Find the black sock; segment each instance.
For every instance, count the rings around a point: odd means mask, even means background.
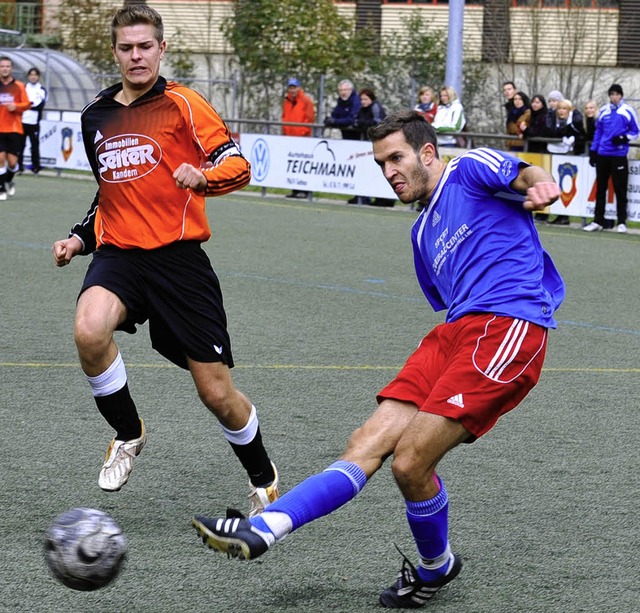
[[[234,443],[230,443],[233,450],[250,477],[251,483],[256,487],[263,487],[272,483],[275,478],[275,474],[266,450],[263,444],[259,427],[254,438],[254,439],[246,445],[239,445]]]
[[[98,396],[94,398],[99,411],[105,419],[116,431],[116,439],[125,441],[137,438],[141,436],[141,426],[136,407],[134,402],[131,397],[127,382],[124,387],[114,393],[104,396]]]

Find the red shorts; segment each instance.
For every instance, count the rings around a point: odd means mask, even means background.
[[[489,314],[472,314],[453,322],[439,325],[426,336],[398,374],[378,395],[378,401],[393,399],[413,403],[422,411],[448,417],[459,422],[477,439],[494,426],[499,417],[517,406],[539,380],[547,345],[547,329],[523,320]]]

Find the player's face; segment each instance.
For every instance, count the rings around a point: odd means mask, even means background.
[[[12,64],[10,61],[6,60],[2,60],[1,62],[0,60],[0,78],[6,78],[12,76]]]
[[[429,167],[429,162],[435,158],[435,147],[431,144],[426,144],[418,155],[406,140],[401,130],[373,143],[374,159],[381,169],[386,179],[394,190],[399,200],[406,204],[418,201],[425,202],[438,181],[433,179]]]
[[[166,42],[158,43],[154,35],[155,31],[151,25],[145,24],[136,25],[123,27],[117,30],[116,44],[112,48],[115,59],[119,66],[124,85],[134,89],[146,89],[151,87],[159,76],[160,64],[165,52]]]

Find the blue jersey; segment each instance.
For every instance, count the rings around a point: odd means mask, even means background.
[[[562,302],[565,292],[564,284],[550,257],[542,247],[531,214],[523,208],[524,197],[513,190],[510,185],[526,163],[505,153],[482,147],[452,159],[446,167],[428,205],[417,219],[412,230],[415,266],[418,279],[425,296],[436,311],[448,308],[447,322],[454,321],[469,313],[489,313],[523,319],[548,328],[555,328],[554,312]]]

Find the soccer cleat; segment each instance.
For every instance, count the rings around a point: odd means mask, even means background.
[[[13,196],[14,196],[16,192],[15,185],[13,181],[12,181],[7,184],[7,188],[6,188],[8,196],[12,197]]]
[[[582,228],[584,232],[596,232],[601,231],[603,230],[603,226],[595,222],[592,222]]]
[[[0,201],[4,201],[7,200],[7,195],[6,191],[2,190],[1,192],[0,190]]]
[[[395,584],[386,589],[381,593],[379,601],[382,606],[388,608],[420,608],[433,598],[438,591],[458,575],[462,566],[462,560],[455,554],[453,563],[447,574],[437,580],[431,581],[422,581],[419,577],[416,569],[407,557],[403,555],[403,565]]]
[[[126,441],[113,439],[110,443],[106,454],[106,458],[99,475],[99,487],[106,492],[119,491],[128,480],[130,474],[133,468],[133,461],[140,453],[146,442],[146,432],[143,420],[140,420],[142,431],[140,437]]]
[[[257,487],[250,483],[250,492],[248,496],[250,501],[250,506],[249,517],[253,517],[262,512],[264,508],[278,499],[279,495],[278,489],[279,479],[277,470],[272,461],[271,465],[275,476],[271,484],[265,487]]]
[[[265,553],[275,541],[273,534],[261,531],[252,525],[249,519],[245,518],[239,511],[228,509],[226,518],[209,518],[199,515],[192,519],[192,523],[205,545],[212,549],[227,554],[227,557],[243,560],[255,559]]]
[[[626,224],[622,223],[617,225],[616,230],[619,233],[626,233],[627,231],[627,229]]]

